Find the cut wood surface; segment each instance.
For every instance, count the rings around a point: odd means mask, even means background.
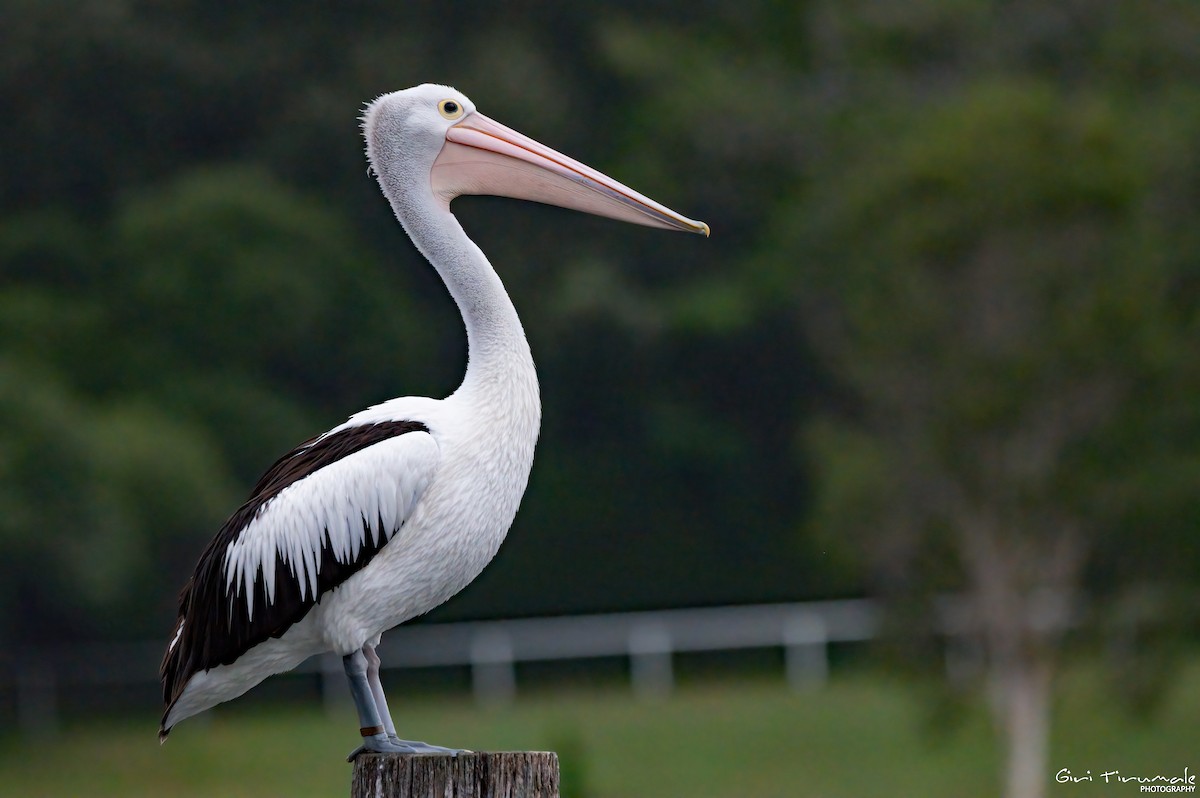
[[[554,752],[470,752],[457,755],[365,754],[358,756],[354,762],[351,798],[559,798],[559,762]]]

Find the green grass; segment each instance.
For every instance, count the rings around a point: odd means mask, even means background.
[[[408,700],[395,713],[405,735],[479,750],[558,749],[563,760],[565,798],[769,798],[905,796],[978,798],[997,795],[998,757],[986,715],[979,705],[968,706],[956,724],[931,732],[928,692],[874,672],[837,677],[827,688],[801,695],[774,681],[710,683],[686,686],[659,703],[635,700],[625,688],[545,691],[526,696],[509,707],[479,708],[464,697]],[[61,747],[27,742],[10,735],[0,741],[0,794],[16,796],[347,796],[350,768],[342,757],[355,743],[352,714],[330,719],[314,704],[293,708],[257,704],[181,725],[162,748],[155,741],[155,719],[103,720],[67,728]],[[1056,712],[1048,792],[1053,797],[1136,793],[1131,785],[1053,785],[1053,773],[1059,769],[1173,774],[1200,768],[1200,662],[1182,672],[1157,714],[1145,721],[1126,716],[1095,673],[1081,668],[1064,681]]]

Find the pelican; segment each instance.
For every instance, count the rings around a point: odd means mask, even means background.
[[[377,648],[382,633],[445,602],[472,581],[496,554],[514,518],[528,481],[540,424],[539,388],[530,349],[514,306],[489,261],[465,233],[448,205],[459,195],[487,194],[538,201],[643,225],[709,235],[707,224],[688,219],[610,178],[479,113],[470,99],[449,86],[427,84],[381,96],[367,106],[361,121],[369,166],[405,231],[441,277],[461,312],[468,340],[468,363],[462,385],[445,400],[405,396],[380,403],[298,446],[270,467],[204,550],[179,599],[178,618],[160,670],[165,704],[160,741],[182,720],[241,695],[271,675],[290,670],[310,656],[331,651],[340,654],[360,723],[361,752],[450,753],[458,751],[398,737],[380,681]]]

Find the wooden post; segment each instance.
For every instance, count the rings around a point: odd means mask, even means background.
[[[350,798],[443,798],[448,795],[457,798],[559,798],[559,762],[554,752],[508,752],[488,753],[470,752],[457,755],[361,754],[354,763]]]

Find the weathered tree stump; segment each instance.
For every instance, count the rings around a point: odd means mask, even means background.
[[[351,798],[559,798],[559,762],[554,752],[511,752],[483,753],[473,752],[456,755],[362,754],[354,762]]]

